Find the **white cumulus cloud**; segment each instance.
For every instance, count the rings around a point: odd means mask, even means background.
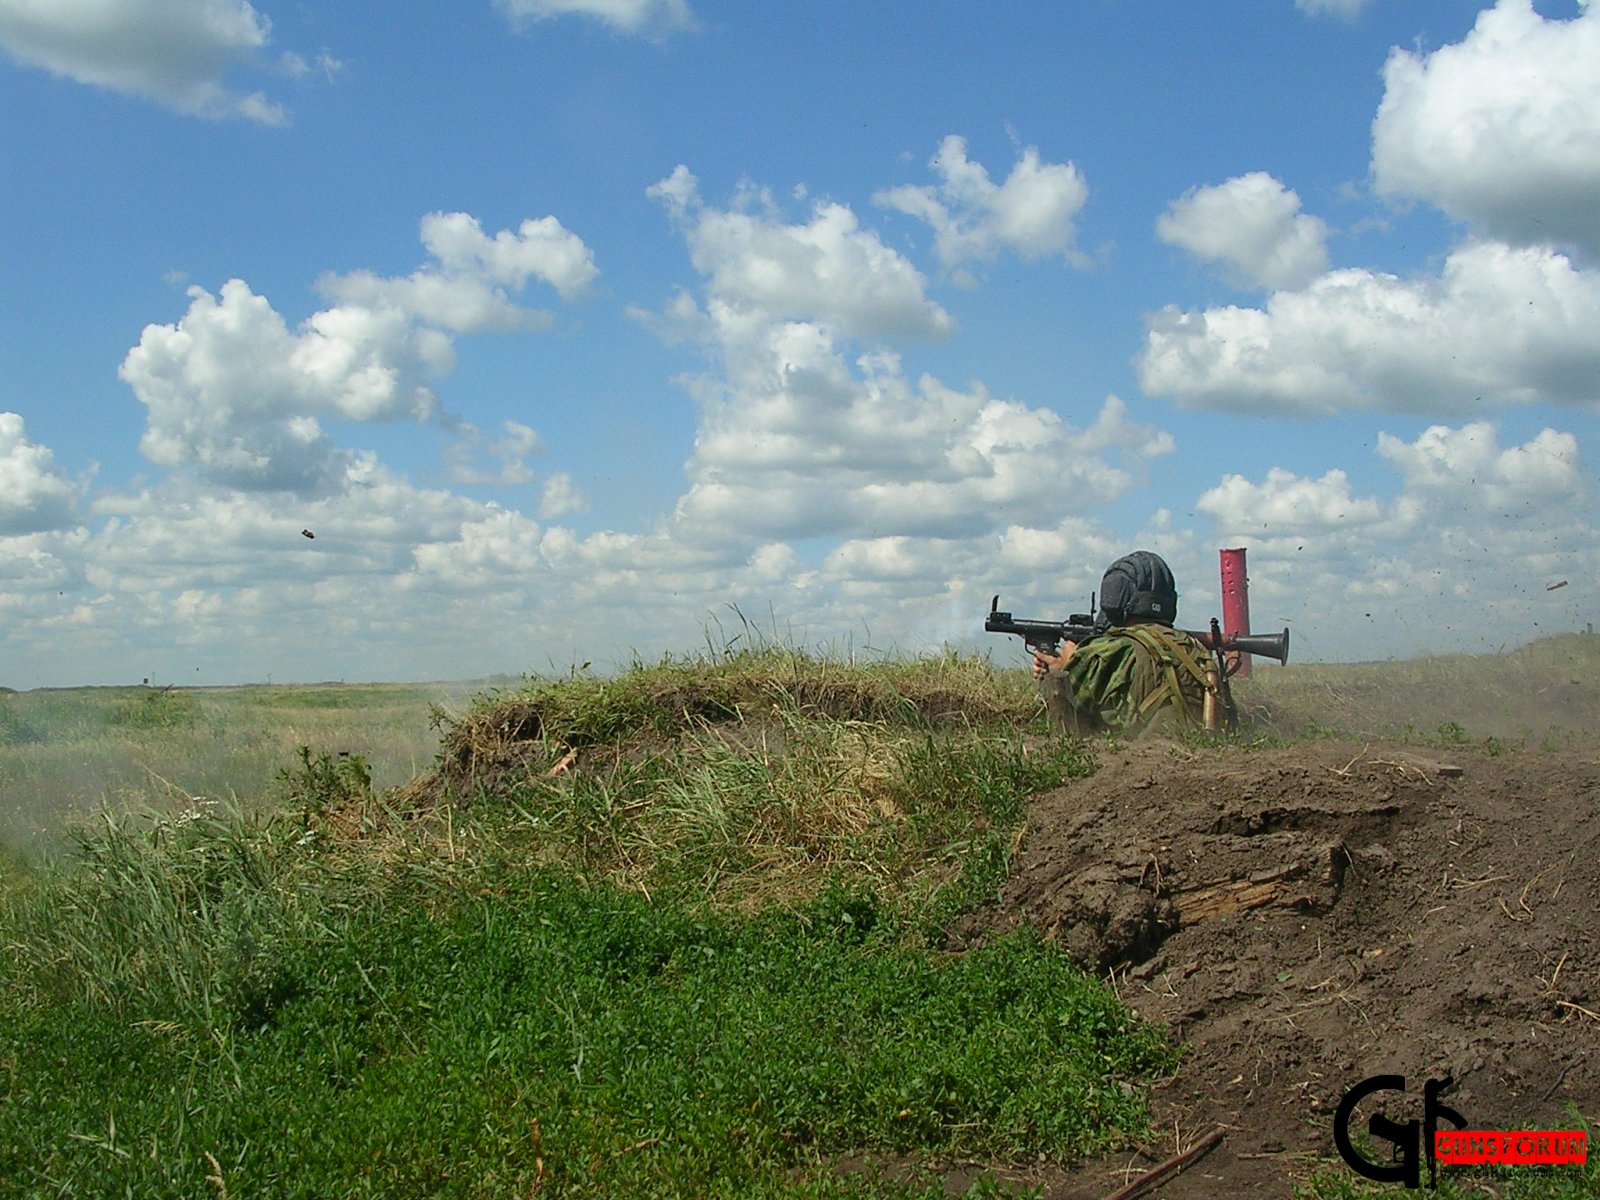
[[[884,244],[876,232],[862,228],[853,210],[839,203],[818,203],[805,224],[786,223],[767,193],[746,188],[731,209],[716,209],[700,200],[696,178],[681,164],[671,175],[650,188],[647,193],[663,203],[683,229],[696,270],[706,277],[707,291],[728,310],[728,321],[747,315],[758,321],[789,317],[818,320],[855,336],[943,337],[954,328],[950,315],[925,295],[926,280],[910,262]]]
[[[587,498],[568,473],[560,472],[549,477],[543,487],[538,511],[540,518],[549,521],[577,512],[585,511],[591,506]]]
[[[1180,247],[1201,260],[1221,264],[1232,279],[1245,285],[1273,289],[1304,286],[1328,268],[1327,227],[1321,219],[1302,213],[1299,195],[1265,172],[1254,172],[1230,179],[1220,185],[1192,189],[1171,203],[1156,225],[1160,240]]]
[[[1439,277],[1408,280],[1363,269],[1338,270],[1322,276],[1300,291],[1277,291],[1261,309],[1231,306],[1189,313],[1170,306],[1154,317],[1138,364],[1141,386],[1149,394],[1172,394],[1191,406],[1254,412],[1323,415],[1356,408],[1460,416],[1538,401],[1588,408],[1600,405],[1600,344],[1592,334],[1600,324],[1600,273],[1580,270],[1565,256],[1543,249],[1480,242],[1451,253]]]
[[[27,439],[24,419],[15,412],[0,412],[0,538],[65,529],[74,524],[75,512],[81,489],[59,469],[49,448]]]
[[[1124,402],[1111,396],[1084,429],[1067,424],[1055,411],[993,396],[979,383],[956,389],[927,374],[908,376],[899,355],[867,340],[893,334],[942,332],[947,316],[926,298],[922,276],[839,204],[818,204],[805,224],[786,223],[766,193],[747,185],[729,210],[704,203],[694,177],[682,167],[649,191],[667,207],[683,232],[705,289],[702,303],[681,292],[664,316],[650,321],[666,338],[694,337],[705,347],[714,369],[684,381],[699,404],[700,422],[687,471],[691,485],[675,507],[669,526],[677,535],[707,543],[795,537],[969,537],[1023,521],[1053,526],[1065,514],[1108,502],[1140,482],[1151,459],[1172,450],[1171,436],[1133,421]]]
[[[270,303],[239,280],[230,280],[217,296],[191,286],[189,311],[174,325],[148,325],[118,371],[147,409],[147,427],[140,448],[157,465],[192,467],[203,477],[228,487],[320,493],[340,487],[352,459],[335,445],[318,421],[318,414],[367,419],[434,416],[440,405],[426,381],[448,368],[450,346],[442,334],[417,328],[398,312],[351,308],[327,310],[310,318],[298,333],[291,332]]]
[[[217,295],[191,286],[189,310],[177,323],[148,325],[118,372],[149,412],[141,449],[154,463],[192,468],[204,478],[227,487],[321,494],[344,487],[362,460],[332,443],[320,420],[441,420],[442,408],[432,386],[455,366],[452,334],[549,325],[551,315],[519,307],[507,294],[535,276],[576,295],[595,275],[586,247],[549,218],[489,237],[465,214],[435,214],[423,221],[423,235],[436,260],[403,279],[390,279],[363,272],[320,279],[319,289],[338,304],[315,313],[293,331],[269,302],[240,280],[230,280]],[[508,437],[489,451],[501,461],[501,475],[527,475],[521,465],[526,437],[507,425]]]
[[[1226,475],[1220,484],[1201,495],[1195,507],[1225,528],[1238,531],[1273,530],[1281,533],[1302,534],[1371,524],[1383,517],[1382,505],[1376,499],[1353,497],[1346,471],[1335,469],[1316,479],[1303,478],[1282,468],[1271,467],[1263,483],[1255,484],[1238,474]]]
[[[504,229],[489,237],[476,219],[463,212],[430,214],[422,220],[421,240],[445,273],[484,280],[519,291],[530,278],[537,278],[554,287],[565,301],[585,294],[599,274],[592,253],[579,237],[563,227],[554,216],[524,220],[516,232]]]
[[[421,544],[414,549],[414,556],[419,570],[437,577],[456,587],[478,587],[504,576],[525,576],[540,567],[541,527],[519,512],[491,507],[475,519],[463,524],[450,541]]]
[[[222,82],[232,67],[253,62],[270,42],[270,20],[243,0],[0,0],[0,45],[21,61],[78,81],[149,99],[180,112],[207,117],[240,117],[271,126],[286,122],[285,108],[261,92],[240,93]],[[287,62],[304,62],[297,55]]]
[[[1538,15],[1529,0],[1504,0],[1480,14],[1472,30],[1462,41],[1427,53],[1396,48],[1384,68],[1385,94],[1373,126],[1372,177],[1379,193],[1427,201],[1486,236],[1522,245],[1555,244],[1576,247],[1590,257],[1600,255],[1600,53],[1600,5],[1583,4],[1573,19],[1557,20]]]
[[[554,318],[548,311],[520,307],[508,296],[536,278],[554,287],[565,301],[585,294],[599,274],[589,248],[553,216],[524,221],[516,232],[501,229],[491,239],[469,213],[431,213],[421,221],[421,241],[434,260],[404,278],[385,278],[363,271],[322,277],[317,288],[329,298],[366,310],[390,309],[439,328],[463,333],[548,326]]]
[[[1347,20],[1353,20],[1366,7],[1370,0],[1294,0],[1295,7],[1302,12],[1312,16],[1331,15]]]
[[[513,485],[533,483],[535,476],[525,459],[544,452],[544,441],[535,430],[523,423],[508,419],[502,423],[500,438],[487,442],[479,430],[469,425],[458,427],[458,439],[446,448],[445,453],[452,483],[469,485],[484,484]],[[494,464],[491,468],[481,464],[485,456]]]
[[[1376,455],[1392,472],[1394,495],[1357,495],[1342,469],[1313,478],[1273,466],[1258,483],[1231,474],[1199,498],[1196,510],[1214,519],[1215,544],[1249,547],[1253,622],[1258,630],[1289,621],[1303,656],[1357,659],[1451,647],[1482,651],[1579,625],[1600,582],[1600,531],[1596,524],[1596,496],[1573,435],[1547,428],[1521,445],[1504,447],[1492,422],[1474,422],[1461,426],[1433,425],[1412,441],[1380,433]],[[1572,586],[1546,590],[1563,579]]]
[[[1142,388],[1193,406],[1246,412],[1315,415],[1366,409],[1468,418],[1516,405],[1547,403],[1593,410],[1600,402],[1600,349],[1591,333],[1600,321],[1600,274],[1591,263],[1600,243],[1600,6],[1584,3],[1571,21],[1545,19],[1525,0],[1504,0],[1482,14],[1464,40],[1429,53],[1396,49],[1385,66],[1385,96],[1373,125],[1372,179],[1381,194],[1426,201],[1474,227],[1474,237],[1450,252],[1437,274],[1407,278],[1361,267],[1312,275],[1312,256],[1302,258],[1298,283],[1287,278],[1263,307],[1225,306],[1193,312],[1171,305],[1152,317],[1138,367]],[[1192,247],[1217,226],[1180,202],[1164,221],[1163,234]],[[1285,232],[1302,218],[1292,194],[1263,175],[1259,199]],[[1241,269],[1247,255],[1218,238],[1208,253]],[[1301,242],[1316,247],[1321,230],[1313,230]]]
[[[991,261],[1004,249],[1028,260],[1057,255],[1075,258],[1076,218],[1088,199],[1088,187],[1079,169],[1072,163],[1045,163],[1034,146],[1024,149],[1004,182],[996,185],[984,167],[968,158],[965,138],[949,134],[929,164],[942,179],[934,186],[903,186],[882,191],[873,196],[874,203],[916,217],[933,228],[938,257],[948,268],[970,261]]]
[[[1069,426],[1053,411],[991,396],[980,384],[956,390],[927,375],[908,380],[893,354],[861,354],[852,365],[828,333],[812,324],[789,322],[768,327],[759,340],[725,342],[726,378],[700,382],[701,424],[688,469],[692,486],[677,505],[676,516],[688,528],[741,531],[748,536],[911,535],[942,537],[969,536],[1015,522],[1053,523],[1064,514],[1110,502],[1140,481],[1146,461],[1173,448],[1169,434],[1131,422],[1121,401],[1111,397],[1086,430]]]
[[[577,16],[597,20],[619,33],[653,38],[695,29],[698,24],[686,0],[496,0],[497,7],[515,23],[537,22],[565,16]]]
[[[1584,472],[1577,440],[1572,434],[1546,428],[1526,444],[1501,450],[1494,425],[1479,421],[1459,428],[1433,425],[1411,444],[1386,433],[1380,433],[1377,452],[1399,472],[1410,495],[1425,498],[1439,512],[1522,518],[1533,512],[1561,514],[1584,506],[1594,490]]]

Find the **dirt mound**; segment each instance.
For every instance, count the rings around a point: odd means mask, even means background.
[[[1379,1072],[1404,1074],[1412,1106],[1426,1079],[1450,1075],[1458,1082],[1445,1101],[1479,1128],[1570,1127],[1569,1105],[1592,1119],[1600,1107],[1600,754],[1583,746],[1502,754],[1330,741],[1269,750],[1140,744],[1107,756],[1096,775],[1035,799],[1011,880],[997,903],[970,917],[959,934],[970,941],[1026,921],[1055,937],[1088,967],[1111,972],[1122,997],[1147,1018],[1164,1023],[1191,1048],[1183,1068],[1156,1098],[1161,1151],[1043,1179],[1049,1196],[1103,1196],[1183,1143],[1221,1127],[1224,1145],[1158,1192],[1161,1196],[1285,1195],[1316,1159],[1333,1158],[1332,1114],[1350,1087]]]
[[[616,681],[584,677],[544,684],[528,692],[494,698],[445,725],[436,768],[397,791],[392,799],[401,810],[428,809],[447,799],[459,803],[475,795],[501,792],[525,777],[559,768],[583,770],[667,747],[679,738],[713,729],[732,744],[782,744],[788,722],[818,719],[935,728],[980,724],[1022,726],[1032,714],[1035,703],[1027,692],[1008,693],[987,685],[992,669],[982,660],[946,660],[899,669],[891,665],[836,664],[798,654],[773,652],[733,658],[718,664],[672,664],[638,669]]]

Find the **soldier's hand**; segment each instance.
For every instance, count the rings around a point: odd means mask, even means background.
[[[1064,665],[1075,647],[1075,643],[1067,642],[1059,653],[1051,654],[1042,649],[1035,649],[1032,665],[1032,673],[1036,679],[1042,679],[1049,671],[1058,669]]]

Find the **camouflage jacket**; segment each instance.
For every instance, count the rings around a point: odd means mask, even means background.
[[[1193,726],[1203,726],[1209,655],[1199,642],[1182,632],[1160,624],[1138,624],[1114,628],[1078,646],[1062,671],[1068,701],[1083,732],[1113,729],[1139,730],[1162,718]]]

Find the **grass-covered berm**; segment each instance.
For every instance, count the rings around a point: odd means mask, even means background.
[[[1066,1162],[1142,1136],[1149,1084],[1174,1070],[1176,1048],[1050,942],[1025,929],[956,953],[945,931],[1003,886],[1029,796],[1094,770],[1084,746],[1045,739],[1038,702],[1025,675],[959,656],[870,666],[770,650],[640,667],[612,680],[577,676],[483,697],[445,724],[435,769],[401,788],[375,789],[366,761],[309,745],[279,771],[272,803],[204,804],[156,815],[106,813],[76,828],[70,852],[47,867],[0,858],[0,1196],[405,1196],[944,1195],[946,1181],[928,1163]],[[975,1195],[999,1186],[977,1171]]]

